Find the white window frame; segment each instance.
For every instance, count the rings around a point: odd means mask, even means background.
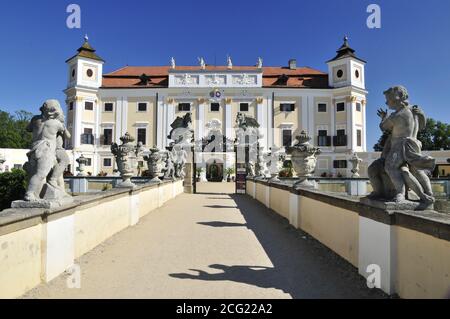
[[[110,168],[108,167],[113,167],[113,158],[111,157],[102,157],[102,167],[106,167]],[[107,159],[111,160],[111,165],[107,166],[104,162],[106,158]]]
[[[140,101],[136,102],[136,112],[139,113],[147,113],[149,109],[149,103],[146,101]],[[145,104],[146,106],[146,110],[144,111],[140,111],[139,108],[139,104]]]
[[[347,106],[345,101],[340,101],[335,103],[335,107],[336,113],[341,113],[347,111]],[[340,111],[338,111],[338,104],[344,104],[344,110]]]
[[[323,114],[327,114],[329,111],[329,106],[328,102],[317,102],[316,105],[316,113]],[[326,106],[326,111],[324,112],[320,112],[319,109],[319,104],[325,104]]]
[[[103,107],[102,111],[105,113],[113,113],[115,109],[115,102],[103,102]],[[106,111],[106,104],[112,104],[113,106],[113,107],[112,111]]]
[[[149,123],[147,122],[136,122],[135,125],[135,131],[136,143],[138,143],[138,130],[141,129],[145,129],[146,131],[146,144],[143,145],[148,145],[149,141],[148,130]]]
[[[209,112],[215,113],[219,113],[220,112],[221,104],[220,102],[210,102],[209,105]],[[215,103],[219,104],[219,110],[217,111],[213,111],[212,108],[211,109],[213,103]]]

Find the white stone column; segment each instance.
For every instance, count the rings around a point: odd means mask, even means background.
[[[125,134],[130,128],[128,128],[128,122],[127,124],[128,118],[128,101],[127,97],[122,97],[122,103],[121,114],[122,112],[121,119],[121,136],[125,135]],[[132,135],[133,137],[133,133],[132,132],[128,132]],[[136,138],[137,140],[137,136],[134,136]]]
[[[195,132],[194,137],[195,135],[195,140],[199,140],[204,137],[204,128],[205,122],[204,124],[205,118],[205,109],[206,105],[204,101],[203,103],[198,102],[197,107],[196,129]]]
[[[274,102],[273,101],[273,97],[270,97],[267,101],[267,136],[267,147],[270,147],[274,144],[274,137],[273,118],[273,110],[272,106]],[[265,148],[266,152],[269,149]]]
[[[227,138],[232,139],[233,139],[233,129],[232,110],[232,103],[229,99],[227,104],[227,98],[225,101],[225,134]]]
[[[353,151],[355,149],[354,146],[354,121],[353,104],[350,100],[350,102],[346,102],[347,122],[347,126],[346,130],[347,134],[348,142],[347,148]]]
[[[75,97],[74,104],[74,111],[75,121],[73,128],[73,132],[74,136],[72,138],[73,143],[72,144],[75,149],[80,147],[81,143],[81,123],[83,108],[83,102],[81,98],[77,97]]]
[[[115,142],[118,143],[120,142],[120,139],[122,131],[122,99],[117,99],[115,113],[116,118],[115,119]]]
[[[364,104],[361,100],[361,109],[363,118],[362,131],[362,142],[363,151],[366,152],[367,150],[367,133],[366,126],[367,128],[366,117],[366,104],[364,100]]]
[[[257,100],[256,110],[257,116],[257,121],[260,125],[260,130],[263,134],[264,135],[259,142],[261,148],[262,146],[265,150],[267,147],[267,122],[266,124],[267,115],[266,117],[267,109],[263,104],[263,100],[261,97],[260,101]]]
[[[157,121],[156,125],[157,125],[156,129],[157,139],[157,146],[159,149],[163,149],[164,147],[165,134],[164,119],[164,101],[165,97],[161,96],[158,100],[156,108],[157,114]]]
[[[299,120],[299,124],[301,123],[301,129],[306,131],[306,132],[312,136],[316,134],[315,133],[311,131],[308,125],[308,101],[308,97],[306,96],[302,96],[302,101],[301,118],[301,122]]]

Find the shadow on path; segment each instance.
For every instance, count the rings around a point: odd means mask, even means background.
[[[367,288],[366,281],[351,264],[305,233],[290,226],[288,221],[267,208],[260,203],[244,195],[231,195],[247,224],[219,222],[199,222],[199,224],[211,227],[246,227],[254,233],[273,264],[274,268],[240,265],[221,265],[215,264],[208,266],[212,269],[221,270],[221,273],[210,273],[200,270],[192,270],[198,273],[194,275],[186,273],[170,274],[173,278],[213,281],[221,280],[238,282],[265,288],[272,288],[279,289],[297,299],[302,298],[384,298],[388,297],[380,290]],[[249,250],[255,247],[248,247]]]

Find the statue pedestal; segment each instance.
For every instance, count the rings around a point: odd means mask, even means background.
[[[41,196],[43,198],[35,201],[28,201],[20,200],[12,202],[11,205],[12,208],[37,208],[52,209],[67,205],[73,203],[73,198],[65,193],[64,191],[51,185],[48,183],[44,185]]]
[[[430,210],[434,210],[434,203],[428,204],[417,201],[413,201],[407,200],[399,203],[395,202],[387,202],[379,200],[375,200],[368,197],[360,198],[360,202],[369,206],[376,208],[382,209],[386,211],[406,210],[417,211]]]
[[[367,195],[367,182],[364,180],[347,180],[345,184],[347,194],[351,196],[363,196]]]
[[[193,186],[193,164],[191,163],[186,163],[185,166],[185,175],[183,185],[185,194],[186,193],[190,193],[191,195],[194,191]]]

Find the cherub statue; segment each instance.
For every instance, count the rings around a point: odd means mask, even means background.
[[[387,110],[379,109],[378,115],[381,119],[380,129],[383,131],[389,132],[389,136],[386,142],[380,159],[376,160],[369,168],[368,173],[374,190],[370,197],[375,199],[380,198],[391,199],[395,202],[400,203],[405,201],[406,187],[415,192],[425,206],[430,205],[434,202],[434,199],[429,178],[426,172],[428,170],[433,170],[435,166],[435,161],[432,157],[421,154],[421,143],[417,138],[417,134],[425,125],[426,120],[424,114],[418,106],[410,106],[408,99],[408,92],[403,86],[395,86],[384,92],[386,99],[386,103],[393,111],[389,116]]]
[[[202,68],[200,69],[204,69],[206,68],[206,64],[204,59],[203,57],[199,57],[198,59],[200,67]]]
[[[61,180],[62,175],[68,163],[68,159],[63,148],[63,137],[69,138],[70,134],[65,128],[62,108],[57,100],[47,100],[40,109],[41,114],[33,117],[27,127],[27,131],[32,132],[32,143],[30,152],[27,153],[28,161],[24,166],[30,177],[28,187],[25,196],[25,201],[41,201],[40,195],[44,185],[48,179],[48,184],[64,192],[63,183]],[[52,172],[51,176],[48,175]]]
[[[233,65],[232,61],[231,56],[227,56],[227,67],[228,69],[232,69]]]
[[[258,57],[256,67],[257,65],[257,68],[261,69],[263,65],[263,59],[260,57]]]
[[[175,69],[176,67],[176,62],[174,57],[171,57],[170,61],[171,69]]]
[[[164,179],[171,179],[171,180],[175,179],[175,170],[172,152],[167,151],[164,156],[165,160],[165,168],[163,169],[164,173]]]

